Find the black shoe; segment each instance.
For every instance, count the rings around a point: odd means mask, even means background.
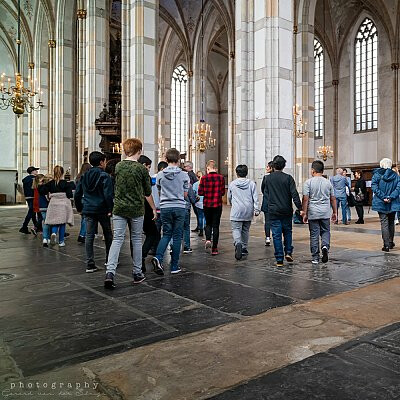
[[[283,267],[284,265],[283,260],[277,260],[276,262],[276,266],[279,267]]]
[[[323,263],[327,263],[329,258],[329,254],[328,250],[326,246],[325,246],[323,247],[322,248],[322,261]]]
[[[31,234],[31,233],[28,228],[21,227],[19,230],[20,233],[27,234]]]
[[[191,232],[199,232],[199,228],[197,226],[195,229],[191,230]]]
[[[164,275],[164,270],[163,266],[159,260],[155,257],[153,257],[151,261],[153,265],[154,269],[154,271],[156,274],[161,276]]]
[[[85,236],[81,236],[79,235],[77,240],[79,243],[83,243],[84,245],[85,241]]]
[[[247,249],[245,248],[243,248],[242,251],[242,255],[248,255],[249,253]]]
[[[390,250],[390,248],[388,247],[384,247],[386,246],[382,247],[382,251],[387,252],[391,251]]]
[[[35,228],[31,228],[30,230],[32,234],[36,237],[37,235],[37,230]]]
[[[199,237],[203,237],[204,235],[203,229],[200,229],[198,235]]]
[[[110,272],[106,274],[106,277],[104,283],[104,288],[109,289],[114,289],[116,286],[114,282],[114,275]]]
[[[235,246],[235,257],[237,260],[241,260],[242,256],[242,245],[241,243],[237,243]]]
[[[70,236],[70,233],[66,232],[65,232],[64,236],[65,238]]]
[[[192,248],[184,247],[183,253],[185,254],[189,254],[193,252]]]
[[[142,273],[145,274],[146,272],[145,258],[142,258]]]
[[[138,284],[144,281],[147,278],[143,275],[135,274],[133,276],[133,284]]]
[[[390,242],[389,249],[394,249],[395,248],[395,244],[393,241],[391,244]]]
[[[91,273],[95,272],[99,270],[95,265],[90,265],[86,267],[86,273]]]
[[[292,254],[286,254],[285,257],[286,261],[291,262],[293,262],[293,258]]]

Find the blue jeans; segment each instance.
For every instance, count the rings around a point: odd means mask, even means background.
[[[166,208],[161,210],[161,218],[163,231],[163,235],[158,245],[156,253],[156,257],[162,264],[164,254],[171,239],[173,239],[171,262],[171,269],[177,268],[179,262],[180,248],[183,235],[184,222],[185,222],[186,209],[182,208]]]
[[[339,213],[339,208],[341,205],[342,209],[342,221],[344,225],[347,221],[347,210],[348,206],[347,199],[346,197],[341,198],[337,197],[339,198],[336,198],[337,204],[337,209]]]
[[[292,217],[288,216],[277,219],[270,219],[270,225],[272,233],[273,240],[274,246],[274,254],[277,261],[283,261],[284,255],[287,254],[292,254],[293,250],[292,241]],[[282,242],[282,234],[284,239],[284,249]]]
[[[84,216],[82,214],[81,218],[81,222],[79,236],[84,237],[86,236],[86,221]]]
[[[190,209],[186,209],[185,219],[184,224],[183,236],[184,246],[186,248],[190,248],[190,225],[191,211]]]
[[[198,228],[201,230],[203,230],[205,225],[205,221],[204,210],[200,208],[196,207],[197,211]]]
[[[41,211],[42,218],[43,220],[42,225],[43,235],[43,239],[45,239],[49,240],[50,238],[50,229],[49,225],[45,224],[44,222],[46,218],[46,211]]]
[[[52,225],[51,228],[51,233],[57,234],[58,231],[59,237],[59,243],[63,243],[64,241],[65,232],[66,228],[66,224],[62,224],[58,225]]]

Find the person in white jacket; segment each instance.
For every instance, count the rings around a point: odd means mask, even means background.
[[[237,179],[231,182],[228,189],[228,199],[232,206],[230,216],[231,225],[235,249],[235,257],[238,261],[244,256],[242,255],[248,256],[248,248],[249,232],[253,216],[254,215],[258,216],[260,211],[256,184],[247,178],[248,172],[248,167],[245,165],[238,165],[236,168]]]

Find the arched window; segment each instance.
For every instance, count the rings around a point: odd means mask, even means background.
[[[324,55],[323,48],[320,42],[316,39],[314,39],[314,73],[315,77],[314,84],[314,104],[315,108],[314,119],[314,130],[315,138],[322,138],[324,133]]]
[[[377,69],[378,37],[377,30],[373,22],[369,18],[365,18],[358,31],[355,42],[355,131],[365,131],[377,129],[378,125],[378,78]]]
[[[175,68],[172,76],[171,87],[171,147],[179,150],[181,154],[186,153],[188,144],[187,127],[188,129],[188,109],[187,104],[188,100],[187,89],[188,77],[186,69],[181,64]]]

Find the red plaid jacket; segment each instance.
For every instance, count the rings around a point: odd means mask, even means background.
[[[204,196],[203,203],[204,207],[214,208],[222,206],[222,198],[225,193],[225,181],[223,176],[215,172],[210,173],[205,175],[201,178],[198,190],[198,196]]]

